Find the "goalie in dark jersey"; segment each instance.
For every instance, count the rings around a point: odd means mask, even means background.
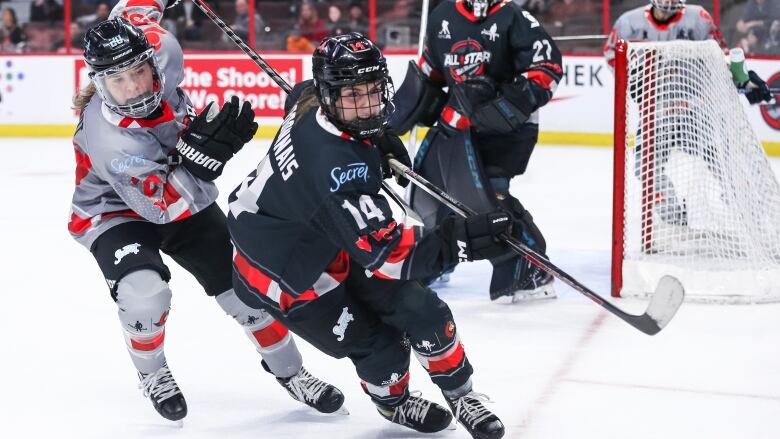
[[[410,160],[400,139],[383,132],[392,109],[393,90],[384,57],[372,42],[356,33],[326,38],[313,53],[313,81],[298,84],[289,97],[289,111],[266,156],[230,197],[228,225],[235,247],[233,278],[237,296],[249,306],[264,310],[319,349],[336,358],[348,357],[354,364],[362,386],[386,420],[423,432],[441,431],[451,423],[452,416],[446,408],[408,392],[410,348],[443,393],[458,421],[476,438],[501,438],[505,430],[499,419],[481,404],[485,396],[472,391],[472,368],[466,356],[449,307],[417,279],[428,277],[454,261],[483,259],[503,255],[509,249],[495,237],[509,230],[509,216],[500,211],[464,219],[450,216],[437,228],[422,237],[421,229],[395,222],[388,202],[379,192],[383,178],[391,176],[384,158],[389,154],[408,164]]]
[[[546,253],[546,242],[528,210],[509,193],[510,179],[524,173],[538,138],[539,108],[549,102],[562,75],[561,55],[554,42],[534,17],[511,1],[485,0],[459,0],[439,4],[429,15],[424,51],[418,65],[411,64],[394,102],[400,108],[391,121],[392,131],[400,135],[417,123],[429,125],[436,123],[423,141],[415,159],[415,169],[422,175],[477,211],[486,212],[499,207],[512,214],[517,238],[541,254]],[[491,260],[493,271],[490,287],[491,300],[507,295],[520,300],[554,297],[553,278],[518,255],[511,254]],[[428,227],[433,227],[448,212],[423,191],[412,190],[411,205],[420,213]],[[441,90],[448,86],[447,95]]]

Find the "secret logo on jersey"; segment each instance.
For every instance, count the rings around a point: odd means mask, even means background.
[[[438,34],[438,38],[441,39],[451,39],[451,34],[449,30],[449,22],[446,20],[442,20],[441,25],[441,29]]]
[[[343,168],[339,166],[333,168],[330,173],[331,178],[335,184],[330,187],[330,192],[336,192],[343,184],[351,181],[360,179],[366,182],[368,178],[369,172],[367,164],[363,162],[358,163],[352,163]]]
[[[480,44],[476,41],[470,39],[454,44],[450,50],[450,53],[445,54],[444,66],[449,68],[452,76],[458,83],[468,77],[482,75],[485,68],[485,64],[490,62],[491,58],[491,52],[484,50]]]
[[[499,35],[497,32],[497,24],[493,23],[491,27],[488,30],[484,29],[481,31],[481,35],[485,35],[491,42],[495,42],[498,37],[499,39]]]

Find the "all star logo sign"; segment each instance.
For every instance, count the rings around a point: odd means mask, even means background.
[[[760,111],[763,119],[773,129],[780,131],[780,95],[775,95],[775,103],[760,106]],[[772,88],[780,87],[780,72],[777,72],[769,78],[766,82],[769,87]]]
[[[481,45],[476,41],[470,39],[453,44],[449,54],[445,54],[444,66],[449,67],[452,77],[458,82],[472,76],[478,76],[483,74],[485,68],[485,64],[489,63],[491,59],[491,53],[483,49]]]

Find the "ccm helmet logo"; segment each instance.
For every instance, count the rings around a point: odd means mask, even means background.
[[[359,69],[357,71],[358,74],[365,73],[367,73],[379,70],[380,69],[380,65],[374,65],[376,66],[372,66]]]

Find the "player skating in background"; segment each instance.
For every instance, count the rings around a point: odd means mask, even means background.
[[[510,179],[524,173],[538,138],[539,109],[550,101],[562,74],[561,55],[553,40],[534,17],[511,1],[489,0],[458,0],[439,4],[429,15],[424,50],[418,66],[411,66],[396,98],[399,110],[391,122],[394,132],[402,132],[417,122],[439,120],[423,141],[415,159],[415,167],[421,175],[478,211],[486,212],[499,207],[512,214],[516,237],[541,254],[546,253],[546,242],[528,210],[509,193]],[[507,295],[520,300],[555,297],[553,278],[520,256],[508,254],[491,260],[493,272],[489,291],[492,300]],[[415,189],[412,193],[412,205],[423,217],[429,229],[437,224],[449,211],[423,192]],[[442,96],[442,87],[449,87],[448,95]]]
[[[187,404],[167,365],[163,347],[165,326],[171,304],[170,271],[159,256],[162,250],[193,275],[220,307],[241,325],[263,359],[262,364],[295,399],[324,412],[334,412],[344,403],[340,390],[311,376],[303,367],[300,353],[286,328],[261,311],[244,306],[232,289],[231,269],[232,251],[224,214],[216,204],[217,190],[213,180],[220,175],[226,161],[254,136],[257,128],[251,106],[234,98],[217,113],[211,105],[196,118],[189,99],[177,86],[183,77],[183,53],[176,39],[158,25],[166,2],[151,0],[119,2],[108,19],[89,30],[85,38],[85,61],[89,69],[90,83],[73,101],[82,114],[73,140],[77,162],[76,185],[68,228],[75,239],[91,251],[101,269],[117,308],[127,347],[141,381],[140,385],[162,417],[180,421],[187,413]]]
[[[629,84],[629,95],[639,106],[643,115],[652,108],[658,112],[654,124],[657,128],[651,131],[641,126],[637,129],[635,156],[635,175],[649,166],[654,166],[654,210],[664,222],[682,226],[688,225],[688,214],[685,199],[679,197],[666,169],[672,149],[676,148],[688,154],[702,157],[716,178],[721,179],[720,170],[724,167],[715,165],[721,160],[721,152],[712,146],[716,143],[711,138],[714,130],[711,124],[722,123],[714,120],[702,120],[701,116],[690,102],[701,100],[702,94],[707,92],[707,67],[695,62],[685,64],[686,70],[673,59],[665,60],[661,57],[655,65],[655,75],[646,77],[641,69],[646,68],[641,59],[630,66],[636,80]],[[726,45],[710,14],[701,6],[688,4],[683,0],[652,0],[650,4],[630,10],[618,17],[604,47],[604,54],[609,68],[614,70],[616,44],[619,40],[634,41],[714,40],[726,51]],[[684,71],[696,71],[701,72],[697,77],[681,78],[679,87],[672,92],[666,92],[667,99],[656,104],[655,100],[643,99],[646,94],[656,86],[652,78],[661,75],[661,70],[670,76],[679,74]],[[755,72],[750,70],[743,81],[735,79],[736,85],[750,89],[745,95],[751,105],[773,99],[766,84]],[[642,148],[651,141],[653,145],[653,155],[648,159]],[[674,148],[662,146],[671,144]]]
[[[323,39],[312,59],[314,80],[298,84],[288,98],[287,115],[265,158],[231,195],[228,223],[236,250],[234,261],[234,288],[239,298],[254,308],[263,309],[320,350],[336,358],[347,357],[353,362],[363,388],[386,420],[423,432],[437,432],[447,427],[453,418],[445,408],[408,391],[410,348],[443,393],[457,420],[476,438],[493,439],[502,437],[505,429],[499,419],[481,404],[485,396],[472,391],[472,368],[466,356],[449,307],[417,279],[433,275],[453,261],[484,259],[508,252],[495,236],[508,230],[509,217],[502,211],[463,219],[450,216],[423,237],[419,227],[408,227],[394,221],[389,203],[379,192],[382,180],[391,174],[382,157],[389,154],[408,164],[410,159],[399,138],[383,132],[390,112],[393,92],[384,57],[372,42],[357,33]]]

